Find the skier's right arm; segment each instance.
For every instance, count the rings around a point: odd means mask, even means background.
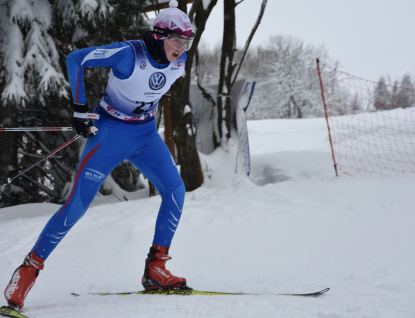
[[[134,69],[135,58],[133,50],[130,45],[124,42],[117,42],[106,46],[85,48],[70,53],[67,57],[67,66],[68,76],[74,101],[73,106],[74,111],[73,126],[74,131],[86,138],[89,136],[88,127],[92,125],[92,121],[85,118],[84,114],[88,112],[88,104],[85,94],[83,78],[83,71],[84,67],[110,67],[117,78],[128,78],[132,73]]]

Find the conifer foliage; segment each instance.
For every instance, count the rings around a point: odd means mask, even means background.
[[[72,115],[72,101],[66,71],[66,56],[73,50],[89,46],[103,45],[113,42],[139,38],[146,28],[142,13],[143,0],[0,0],[0,89],[1,93],[0,114],[0,127],[63,126],[70,126]],[[0,190],[0,207],[33,202],[62,202],[78,160],[80,144],[72,144]],[[72,135],[67,132],[1,132],[0,137],[0,178],[2,185],[8,177],[12,177],[25,168],[69,139]],[[89,104],[94,107],[104,92],[108,69],[87,70],[85,83]],[[125,178],[132,178],[129,173]]]

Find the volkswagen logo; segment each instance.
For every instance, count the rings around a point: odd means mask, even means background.
[[[152,74],[149,81],[149,85],[151,89],[156,90],[163,88],[166,82],[166,76],[162,73],[159,72]]]

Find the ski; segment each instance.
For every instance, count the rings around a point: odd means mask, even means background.
[[[5,317],[23,318],[29,318],[26,316],[21,314],[17,311],[11,307],[7,306],[4,306],[0,308],[0,316]]]
[[[113,292],[91,293],[86,293],[89,295],[109,296],[114,295],[124,296],[125,295],[179,295],[183,296],[198,295],[212,296],[229,295],[266,295],[295,296],[310,297],[314,297],[319,296],[327,292],[331,288],[326,288],[322,290],[316,292],[308,293],[289,293],[267,294],[246,293],[240,292],[221,292],[211,291],[195,290],[191,288],[181,288],[177,289],[154,290],[148,291],[147,290],[135,292]],[[71,293],[71,295],[76,296],[81,296],[81,294]]]
[[[330,289],[331,288],[326,288],[324,289],[316,292],[308,293],[282,293],[277,295],[290,296],[297,296],[310,297],[314,297],[319,296],[329,291]]]

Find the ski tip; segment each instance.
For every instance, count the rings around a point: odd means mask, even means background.
[[[331,288],[326,288],[324,289],[314,293],[311,293],[310,296],[318,296],[323,294],[329,291],[330,289]]]
[[[330,289],[331,288],[326,288],[324,289],[316,292],[310,293],[293,293],[281,294],[279,295],[294,296],[299,296],[312,297],[319,296],[329,291]]]
[[[327,289],[323,289],[322,291],[319,292],[321,293],[325,293],[331,289],[329,288],[325,288]]]
[[[331,288],[326,288],[324,289],[314,293],[306,294],[304,295],[314,296],[318,296],[323,294],[329,291],[330,289]]]

